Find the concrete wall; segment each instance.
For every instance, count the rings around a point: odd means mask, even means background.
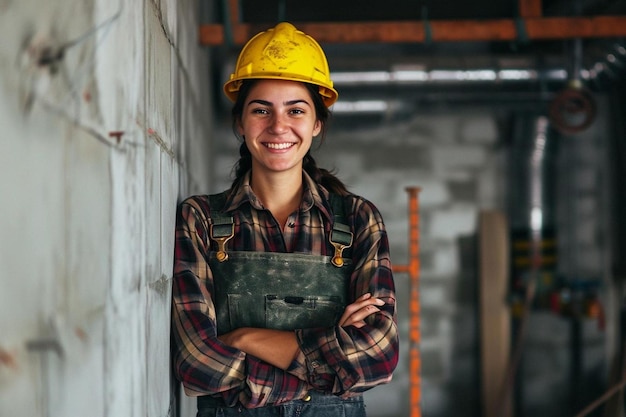
[[[0,1],[0,154],[2,203],[0,211],[0,416],[171,416],[175,411],[169,365],[169,321],[174,219],[177,198],[204,187],[210,179],[207,163],[193,155],[208,155],[211,123],[206,53],[198,47],[195,0],[108,1],[104,0],[16,1]]]

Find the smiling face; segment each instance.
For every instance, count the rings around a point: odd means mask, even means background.
[[[252,165],[253,175],[268,175],[272,173],[290,173],[301,176],[303,158],[309,150],[314,136],[320,133],[323,124],[317,119],[313,101],[307,88],[300,82],[281,80],[259,80],[250,89],[243,106],[243,110],[237,127],[239,134],[244,137],[247,146],[252,156]]]

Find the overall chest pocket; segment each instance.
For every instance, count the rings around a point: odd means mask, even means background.
[[[265,319],[267,327],[282,330],[288,330],[300,328],[326,327],[336,324],[342,313],[344,307],[339,296],[317,296],[313,295],[307,296],[273,295],[267,295],[265,298]]]
[[[351,269],[349,265],[339,268],[331,264],[329,257],[297,254],[246,252],[235,252],[230,254],[228,261],[218,264],[210,262],[214,278],[214,291],[213,296],[216,312],[218,335],[242,327],[258,327],[282,330],[291,330],[299,328],[326,327],[335,325],[340,317],[346,305],[348,286]]]

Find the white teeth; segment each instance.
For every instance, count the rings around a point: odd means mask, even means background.
[[[290,143],[266,143],[265,146],[271,149],[286,149],[292,146],[294,144]]]

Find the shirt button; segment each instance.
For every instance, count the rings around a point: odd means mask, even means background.
[[[309,402],[311,399],[311,397],[308,393],[303,399],[304,402]]]
[[[312,361],[311,364],[312,368],[316,368],[320,366],[319,362],[317,361]]]

